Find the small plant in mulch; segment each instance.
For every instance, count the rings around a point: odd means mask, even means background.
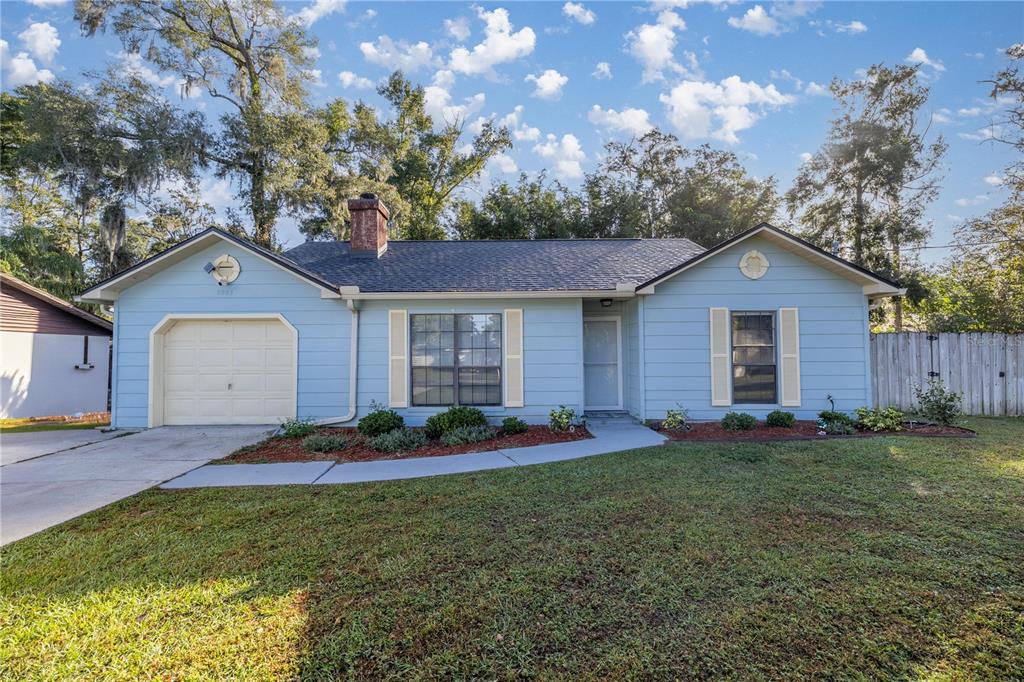
[[[314,433],[318,428],[312,419],[298,419],[294,418],[285,421],[281,425],[281,435],[290,438],[304,437]]]
[[[371,411],[359,420],[357,428],[360,433],[368,438],[376,437],[404,427],[404,418],[396,412],[374,401],[371,405]]]
[[[578,421],[577,413],[572,409],[561,404],[559,407],[550,411],[549,416],[549,428],[555,432],[560,432],[573,431]]]
[[[527,432],[529,428],[528,424],[523,420],[517,417],[511,416],[513,417],[506,417],[502,422],[502,432],[507,435],[513,435]]]
[[[314,434],[303,439],[302,443],[302,447],[305,451],[313,453],[319,453],[336,452],[345,449],[353,441],[349,438],[341,435],[323,434]]]
[[[482,427],[487,425],[487,420],[485,415],[480,409],[467,406],[452,406],[443,412],[432,415],[426,421],[424,428],[426,435],[432,439],[440,438],[451,431],[461,428],[478,426]]]
[[[441,440],[442,443],[449,446],[454,446],[485,441],[497,437],[498,433],[497,429],[487,426],[464,426],[452,430],[442,435]]]
[[[665,419],[661,423],[661,428],[671,430],[690,430],[688,411],[677,404],[677,408],[667,410]]]
[[[884,431],[903,431],[905,416],[899,409],[893,407],[877,408],[859,407],[854,410],[858,420],[857,427],[875,432]]]
[[[774,428],[782,428],[791,429],[795,424],[795,416],[793,413],[780,410],[775,410],[766,415],[766,426]]]
[[[962,395],[945,389],[943,382],[939,379],[933,378],[928,383],[927,388],[919,386],[915,389],[915,395],[919,405],[919,412],[924,418],[946,426],[954,425],[960,421],[963,414],[962,409]]]
[[[817,424],[820,431],[828,435],[850,435],[855,434],[854,421],[850,416],[845,413],[833,410],[827,410],[819,413]]]
[[[727,431],[749,431],[757,428],[757,419],[752,415],[745,413],[733,412],[729,412],[721,419],[721,427]]]
[[[406,452],[425,446],[430,442],[427,436],[421,431],[409,429],[403,427],[368,439],[367,444],[373,451],[388,453]]]

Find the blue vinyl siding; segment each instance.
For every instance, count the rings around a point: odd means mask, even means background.
[[[801,356],[801,407],[784,409],[795,412],[799,418],[814,418],[818,412],[829,407],[826,396],[831,393],[837,409],[847,411],[870,402],[867,304],[860,286],[758,237],[745,241],[660,284],[654,294],[643,299],[644,376],[643,380],[647,419],[663,418],[666,410],[682,404],[693,419],[717,419],[730,410],[745,411],[762,418],[777,405],[734,405],[730,407],[712,407],[710,399],[710,362],[709,307],[724,307],[734,310],[757,310],[776,311],[781,307],[799,307]],[[766,254],[771,266],[760,280],[749,280],[738,270],[739,257],[753,248]]]

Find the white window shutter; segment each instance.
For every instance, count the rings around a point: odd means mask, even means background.
[[[710,328],[710,339],[711,405],[716,406],[726,406],[731,405],[731,392],[732,384],[730,354],[730,316],[728,308],[709,308]]]
[[[505,309],[504,314],[504,353],[505,375],[504,379],[506,407],[524,407],[523,334],[523,309]]]
[[[408,381],[409,377],[408,360],[409,347],[408,336],[408,318],[406,310],[389,310],[389,394],[388,401],[389,407],[398,408],[408,407]]]
[[[779,308],[779,341],[780,349],[779,353],[780,373],[780,402],[781,406],[798,407],[801,403],[800,372],[800,349],[798,308]]]

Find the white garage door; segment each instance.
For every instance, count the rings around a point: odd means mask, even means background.
[[[170,425],[207,424],[263,424],[278,423],[295,415],[296,363],[295,337],[292,331],[279,320],[260,320],[204,319],[176,321],[164,334],[163,359],[163,397],[164,423]]]

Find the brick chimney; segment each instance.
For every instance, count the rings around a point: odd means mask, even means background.
[[[388,238],[388,227],[389,211],[382,201],[373,193],[363,193],[357,198],[348,200],[347,204],[350,215],[350,244],[351,254],[355,257],[378,258],[387,250]]]

